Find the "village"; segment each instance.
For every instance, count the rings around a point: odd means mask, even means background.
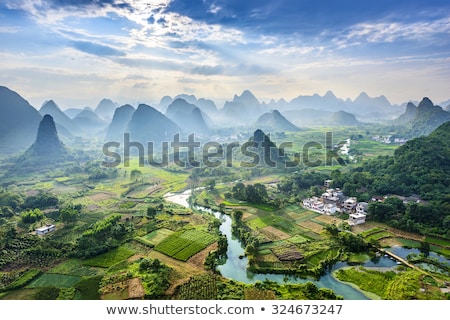
[[[365,223],[368,212],[368,202],[358,202],[356,197],[346,197],[339,188],[331,188],[332,180],[325,180],[324,185],[326,191],[319,197],[313,197],[305,199],[302,202],[303,207],[312,211],[327,215],[334,215],[337,213],[348,213],[349,215],[348,221],[349,225],[357,225]],[[382,201],[384,198],[374,197],[371,201]]]

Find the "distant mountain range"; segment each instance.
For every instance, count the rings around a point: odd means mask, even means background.
[[[218,108],[214,101],[196,97],[192,95],[181,94],[174,97],[164,96],[156,107],[140,104],[136,109],[130,105],[119,106],[110,99],[102,99],[95,109],[87,107],[83,109],[68,109],[63,112],[53,99],[46,101],[38,111],[17,93],[5,87],[0,87],[0,154],[14,153],[23,150],[32,144],[40,121],[45,114],[51,115],[59,134],[65,140],[80,136],[87,138],[91,137],[122,140],[124,132],[128,132],[139,141],[162,140],[171,139],[175,133],[194,133],[201,136],[206,136],[229,129],[262,129],[266,131],[296,131],[312,126],[349,126],[379,121],[385,124],[388,118],[390,123],[410,127],[410,135],[415,136],[428,133],[442,123],[449,120],[449,113],[426,98],[416,105],[413,101],[400,106],[391,104],[384,96],[370,97],[365,93],[361,93],[355,100],[337,98],[330,90],[324,95],[301,95],[288,102],[284,99],[260,102],[251,91],[247,90],[225,102],[222,108]],[[450,108],[450,100],[444,101],[446,109]]]

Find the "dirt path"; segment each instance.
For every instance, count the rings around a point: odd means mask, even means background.
[[[187,261],[188,264],[196,268],[204,270],[204,262],[210,251],[212,251],[216,250],[218,246],[217,242],[215,242],[193,256]]]
[[[140,279],[141,278],[133,278],[128,281],[128,298],[130,299],[134,299],[143,298],[145,294],[144,288]]]

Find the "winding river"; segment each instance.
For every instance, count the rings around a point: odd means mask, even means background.
[[[220,231],[227,237],[228,242],[227,259],[225,263],[218,266],[218,270],[223,277],[246,283],[254,283],[258,281],[270,280],[279,283],[300,283],[313,282],[320,288],[328,288],[333,290],[337,295],[341,295],[345,300],[365,300],[369,299],[364,294],[350,286],[335,279],[331,274],[332,271],[348,265],[344,262],[340,262],[334,265],[331,270],[318,280],[308,279],[301,279],[292,275],[274,274],[265,274],[253,273],[247,270],[248,259],[244,256],[244,249],[240,241],[232,235],[232,220],[228,215],[202,207],[196,206],[194,209],[212,214],[221,221]],[[188,198],[191,194],[191,190],[187,190],[182,193],[170,193],[165,195],[166,200],[189,208]],[[397,263],[389,258],[385,257],[381,257],[376,261],[370,261],[363,265],[371,267],[389,268],[397,265]]]

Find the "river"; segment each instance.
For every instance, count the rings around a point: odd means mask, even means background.
[[[301,279],[292,275],[274,274],[256,274],[247,270],[248,259],[244,255],[244,249],[240,241],[232,235],[232,220],[228,215],[202,207],[195,207],[194,209],[212,214],[221,221],[220,231],[227,237],[228,243],[227,258],[225,263],[218,266],[218,270],[221,274],[224,277],[245,283],[254,283],[258,281],[270,280],[279,283],[300,283],[313,282],[320,288],[328,288],[333,290],[337,295],[341,295],[345,300],[369,300],[364,294],[352,287],[335,279],[330,273],[333,271],[348,265],[344,262],[340,262],[334,265],[329,272],[328,272],[318,280],[310,279]],[[165,195],[166,200],[189,208],[188,198],[191,194],[191,190],[187,190],[182,193],[170,193]],[[389,268],[397,265],[396,262],[387,257],[381,257],[375,261],[370,261],[363,265],[370,267],[374,267]]]

